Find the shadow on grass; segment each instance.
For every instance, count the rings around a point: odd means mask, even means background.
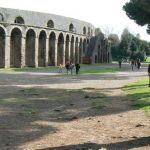
[[[123,87],[123,89],[131,90],[144,87],[144,88],[147,87],[148,87],[148,82],[147,84],[143,84],[133,85],[128,85]]]
[[[129,96],[131,99],[131,106],[133,106],[141,109],[145,109],[145,107],[150,107],[150,93],[148,92],[144,92],[146,93],[140,93],[130,94]]]
[[[139,81],[135,83],[134,83],[131,85],[127,85],[123,87],[123,90],[126,91],[126,92],[130,98],[131,100],[131,106],[135,106],[136,107],[147,111],[150,112],[150,87],[149,89],[148,84],[146,84],[148,81],[148,79],[144,79]]]

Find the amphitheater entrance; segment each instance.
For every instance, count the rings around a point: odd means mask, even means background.
[[[4,29],[0,27],[0,68],[4,68],[5,66],[5,35],[6,37]]]
[[[83,53],[85,56],[86,46],[86,39],[84,39],[83,44]]]
[[[52,32],[49,37],[49,51],[48,64],[50,66],[54,66],[55,64],[55,47],[56,37],[54,32]]]
[[[57,65],[62,64],[63,64],[64,50],[64,38],[62,32],[59,36],[58,41],[58,45],[57,58]]]
[[[41,31],[39,37],[39,42],[38,57],[38,66],[41,67],[45,67],[46,61],[46,35],[45,31]]]
[[[74,36],[72,36],[71,41],[70,54],[70,61],[73,62],[74,62],[74,47],[75,49],[74,44]]]
[[[76,38],[75,47],[75,62],[79,62],[79,51],[78,42],[78,38]]]
[[[66,38],[66,42],[65,55],[65,63],[70,61],[69,50],[69,35],[67,35]]]
[[[21,42],[22,34],[20,30],[21,29],[15,28],[14,28],[11,33],[10,48],[10,67],[13,68],[20,68],[21,66]]]
[[[82,56],[83,46],[82,39],[80,39],[79,48],[79,63],[82,63]]]
[[[26,54],[25,58],[26,62],[26,66],[29,67],[35,67],[35,32],[31,29],[29,30],[28,31],[26,35],[26,53],[24,54]]]

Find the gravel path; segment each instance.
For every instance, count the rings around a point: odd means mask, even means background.
[[[47,119],[54,109],[59,111],[68,108],[62,103],[57,108],[53,107],[51,110],[40,113],[40,117],[46,117],[47,120],[40,119],[35,121],[30,122],[31,127],[22,128],[28,132],[36,130],[44,130],[45,132],[36,138],[30,138],[30,136],[37,136],[35,135],[29,135],[29,140],[23,140],[28,137],[22,134],[22,129],[16,133],[22,135],[21,139],[23,142],[18,144],[16,142],[9,144],[4,145],[0,141],[1,147],[0,149],[7,150],[11,149],[32,150],[38,149],[47,150],[91,150],[96,150],[100,149],[105,148],[112,150],[124,150],[131,149],[146,150],[150,149],[150,119],[145,113],[140,110],[133,109],[129,105],[129,100],[124,93],[120,88],[128,83],[134,82],[147,76],[147,71],[146,73],[147,66],[140,69],[141,70],[130,71],[114,73],[103,75],[91,75],[73,76],[69,75],[64,76],[60,76],[56,74],[47,72],[35,73],[37,72],[15,73],[0,73],[0,81],[1,89],[0,87],[1,99],[10,93],[16,92],[16,87],[19,88],[29,87],[33,88],[54,89],[63,89],[67,90],[82,89],[93,89],[99,92],[106,94],[111,100],[100,112],[88,110],[84,105],[88,102],[82,103],[76,102],[80,105],[82,105],[80,110],[72,109],[67,109],[68,113],[78,115],[82,108],[82,106],[86,109],[86,113],[80,113],[80,117],[78,117],[68,121],[62,121],[60,122]],[[8,127],[7,122],[2,119],[2,111],[0,114],[0,121]],[[0,129],[1,135],[4,131],[1,124]],[[57,129],[54,131],[50,133],[49,128]],[[37,125],[41,128],[32,128],[32,127]],[[8,134],[13,133],[12,128],[11,130]],[[55,116],[58,112],[55,112]],[[2,138],[0,135],[0,140]],[[18,140],[15,136],[16,140]]]

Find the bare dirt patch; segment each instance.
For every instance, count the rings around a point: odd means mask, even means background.
[[[48,150],[89,150],[87,149],[97,150],[103,148],[112,149],[140,149],[138,150],[150,149],[150,119],[145,113],[130,106],[130,101],[123,91],[120,88],[124,85],[142,78],[147,73],[143,71],[147,68],[143,68],[143,70],[138,72],[126,72],[103,75],[64,76],[60,76],[47,74],[15,73],[10,74],[0,73],[0,85],[1,83],[0,92],[0,149],[5,150],[33,150],[37,149]]]

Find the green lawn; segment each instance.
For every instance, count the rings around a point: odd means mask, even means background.
[[[139,108],[149,113],[150,115],[150,87],[148,87],[148,84],[149,82],[147,77],[146,79],[138,81],[138,82],[124,86],[123,89],[123,90],[127,92],[128,95],[131,99],[131,105],[135,107]]]
[[[81,70],[79,74],[95,74],[108,73],[112,73],[117,71],[121,71],[120,70],[119,68],[105,68],[107,69],[103,68],[101,69],[91,69]]]
[[[150,57],[147,57],[146,62],[146,63],[150,63]]]
[[[36,71],[41,70],[45,70],[54,69],[58,67],[50,66],[48,67],[40,67],[36,68],[32,67],[34,68],[30,67],[18,68],[2,68],[1,67],[0,72],[20,72],[33,71],[38,70]]]
[[[81,67],[79,74],[96,74],[107,73],[111,73],[119,71],[125,71],[127,68],[123,66],[122,67],[120,70],[118,64],[98,64],[90,65],[82,64]],[[17,68],[2,68],[1,67],[0,72],[22,72],[35,71],[46,70],[44,71],[49,70],[54,71],[55,69],[56,73],[59,72],[59,67],[53,66],[49,66],[47,67],[41,67],[35,68],[31,67]],[[64,72],[65,73],[61,75],[65,75],[66,70],[67,69],[63,68]],[[74,68],[74,73],[75,71],[75,66]]]

